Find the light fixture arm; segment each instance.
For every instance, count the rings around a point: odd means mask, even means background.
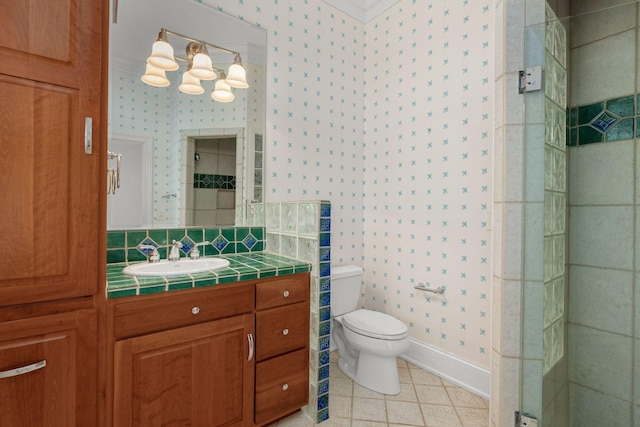
[[[200,45],[206,45],[229,54],[239,56],[240,54],[239,52],[230,50],[225,48],[205,41],[194,39],[190,37],[183,34],[172,31],[165,28],[161,28],[161,32],[168,34],[170,34]]]

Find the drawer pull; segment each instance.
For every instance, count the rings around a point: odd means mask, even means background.
[[[46,365],[46,360],[42,360],[33,364],[17,368],[10,370],[0,372],[0,379],[4,378],[8,378],[17,376],[38,370],[44,368]]]
[[[285,328],[282,332],[282,334],[286,336],[287,335],[289,334],[289,330]]]
[[[288,390],[288,386],[289,388],[288,384],[284,384],[282,387],[283,392],[284,391]]]
[[[283,293],[283,295],[286,299],[290,294],[288,290],[287,290],[286,289]]]
[[[191,311],[193,315],[197,315],[200,311],[199,307],[198,306],[194,306],[191,310]]]
[[[248,361],[252,360],[254,352],[254,340],[252,334],[248,334],[247,337],[249,345],[249,350]]]

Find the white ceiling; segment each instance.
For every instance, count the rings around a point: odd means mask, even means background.
[[[324,2],[333,6],[360,21],[366,23],[373,19],[400,0],[323,0]]]

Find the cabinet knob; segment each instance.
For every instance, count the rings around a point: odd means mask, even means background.
[[[288,384],[284,384],[282,387],[283,391],[289,390],[287,389],[289,388]]]
[[[289,330],[285,328],[282,332],[282,334],[286,336],[287,335],[289,334]]]
[[[191,311],[193,315],[197,315],[200,311],[200,308],[198,306],[194,306],[191,310]]]
[[[283,295],[285,298],[289,296],[290,294],[288,290],[285,290],[283,293]]]

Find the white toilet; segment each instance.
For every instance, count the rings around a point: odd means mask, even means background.
[[[394,395],[400,393],[400,386],[396,361],[396,357],[409,349],[408,328],[402,321],[384,313],[363,309],[356,310],[360,295],[363,271],[360,267],[352,265],[343,266],[331,267],[331,311],[332,325],[331,340],[336,344],[339,355],[338,365],[342,372],[360,385],[380,393]]]

